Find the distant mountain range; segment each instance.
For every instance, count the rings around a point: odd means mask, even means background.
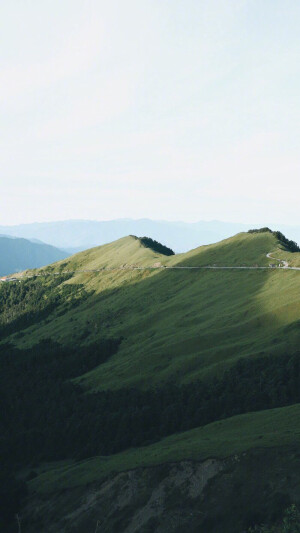
[[[33,242],[27,239],[8,236],[0,235],[0,276],[2,276],[27,269],[32,268],[37,268],[65,258],[70,255],[67,251],[60,250],[50,245],[39,242]]]
[[[118,219],[109,221],[72,220],[26,224],[11,226],[0,226],[0,233],[32,240],[36,239],[65,250],[70,253],[75,253],[82,250],[111,242],[130,234],[150,237],[172,248],[176,253],[184,252],[204,244],[212,244],[239,232],[245,231],[258,225],[234,223],[218,221],[201,221],[194,223],[162,221],[147,219]],[[292,226],[272,224],[267,224],[274,230],[280,230],[290,239],[300,242],[300,226]]]

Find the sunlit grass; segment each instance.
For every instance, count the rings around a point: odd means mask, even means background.
[[[185,382],[203,378],[210,373],[219,372],[239,358],[269,353],[274,354],[295,351],[299,344],[300,296],[300,272],[277,269],[271,270],[158,270],[120,270],[77,274],[66,283],[82,283],[90,297],[80,305],[62,316],[54,313],[48,320],[25,330],[25,336],[15,341],[20,345],[27,346],[49,337],[67,344],[96,342],[100,337],[123,337],[123,341],[117,354],[105,363],[79,380],[88,389],[127,387],[132,386],[147,387],[168,381]],[[267,251],[278,250],[278,243],[272,234],[240,234],[215,245],[205,246],[182,255],[160,258],[166,264],[202,265],[207,264],[268,264]],[[83,252],[63,262],[65,270],[84,269],[125,264],[154,264],[159,258],[152,250],[142,247],[137,239],[127,237],[114,243]],[[49,268],[56,270],[60,263]]]

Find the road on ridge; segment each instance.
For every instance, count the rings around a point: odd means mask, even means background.
[[[212,270],[264,270],[275,269],[276,267],[270,265],[268,266],[172,266],[150,267],[140,267],[136,266],[120,267],[108,268],[110,267],[104,267],[100,269],[67,270],[58,272],[33,274],[34,275],[21,275],[16,278],[11,277],[2,279],[1,282],[15,282],[20,281],[23,279],[27,279],[37,277],[44,277],[49,275],[56,276],[63,274],[88,273],[96,273],[108,271],[140,270]],[[290,267],[287,261],[279,259],[273,257],[271,253],[267,253],[265,257],[278,261],[282,266],[278,267],[282,270],[296,270],[300,271],[300,267]]]

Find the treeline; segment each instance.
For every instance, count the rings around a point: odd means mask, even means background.
[[[285,237],[281,232],[277,231],[273,232],[273,233],[277,239],[281,242],[288,251],[293,252],[299,252],[300,250],[300,248],[295,241],[290,240]]]
[[[72,378],[78,377],[108,360],[118,349],[121,339],[104,339],[97,344],[79,348],[64,347],[51,341],[45,341],[29,350],[18,350],[10,345],[0,346],[0,450],[1,462],[0,489],[0,527],[9,532],[9,525],[25,492],[25,486],[14,478],[14,471],[25,465],[33,469],[38,462],[71,458],[81,459],[96,455],[109,455],[136,446],[147,445],[169,435],[242,413],[289,405],[300,401],[300,354],[241,359],[220,378],[179,386],[170,383],[161,388],[143,391],[134,388],[92,393],[85,392]]]
[[[279,231],[272,231],[270,228],[266,227],[262,227],[264,228],[256,229],[251,229],[247,232],[250,233],[264,233],[268,232],[273,234],[281,243],[286,249],[287,250],[291,252],[299,252],[300,248],[296,242],[288,239]]]
[[[43,341],[32,349],[18,350],[11,346],[0,346],[0,455],[10,467],[38,460],[76,456],[82,445],[70,442],[81,428],[81,416],[90,416],[94,411],[90,400],[94,395],[86,395],[78,385],[73,384],[70,380],[91,370],[108,360],[118,349],[121,339],[104,339],[96,344],[76,349],[65,347],[51,341]],[[93,425],[90,419],[90,431]],[[97,410],[94,417],[97,419]],[[86,433],[85,438],[89,438]]]
[[[161,243],[148,237],[140,237],[139,239],[142,244],[147,248],[149,248],[158,253],[168,256],[175,255],[174,251]]]
[[[43,279],[38,278],[25,280],[19,283],[4,283],[0,284],[0,337],[2,339],[14,332],[25,328],[44,319],[60,305],[62,312],[75,306],[88,296],[83,286],[84,285],[62,284],[72,276],[67,274],[59,276],[48,276]]]
[[[70,458],[83,458],[95,455],[109,455],[133,446],[139,446],[148,444],[173,433],[183,431],[234,415],[282,406],[300,402],[300,354],[241,360],[229,370],[221,378],[179,386],[171,384],[156,389],[144,391],[132,389],[86,393],[75,383],[68,380],[101,364],[118,350],[119,340],[103,340],[100,344],[77,350],[64,348],[48,343],[36,347],[32,352],[18,351],[8,346],[1,355],[0,390],[0,454],[7,462],[25,464],[36,461]]]
[[[248,230],[248,233],[252,234],[259,233],[264,233],[268,232],[269,233],[273,233],[273,232],[270,228],[266,227],[261,227],[263,228],[256,229],[252,229]]]

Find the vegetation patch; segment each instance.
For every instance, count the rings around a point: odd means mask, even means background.
[[[253,360],[242,360],[228,371],[221,378],[179,386],[169,383],[162,388],[145,391],[134,389],[110,390],[86,394],[78,384],[69,380],[102,364],[117,351],[120,340],[104,339],[96,344],[79,348],[65,347],[46,341],[28,350],[18,350],[10,346],[2,347],[1,354],[0,391],[1,456],[8,462],[23,464],[34,461],[42,461],[85,458],[95,455],[110,455],[135,446],[144,446],[174,433],[181,432],[238,414],[294,404],[300,401],[300,355],[269,357]]]
[[[56,308],[61,307],[60,312],[63,313],[75,306],[87,297],[87,293],[82,285],[66,284],[64,282],[71,278],[71,274],[66,275],[52,276],[48,276],[43,279],[37,278],[9,284],[4,283],[0,285],[0,334],[2,339],[15,332],[28,327],[48,317]]]
[[[140,237],[139,239],[143,246],[147,248],[150,248],[151,250],[163,255],[168,256],[175,255],[175,252],[171,249],[155,240],[152,239],[148,237]]]
[[[300,248],[296,242],[288,239],[279,231],[272,231],[270,228],[266,227],[262,227],[264,228],[256,229],[251,229],[247,232],[250,233],[270,233],[274,235],[280,242],[284,247],[287,251],[294,253],[295,252],[299,252]]]
[[[261,227],[263,228],[256,229],[252,229],[248,230],[248,233],[253,234],[258,233],[256,234],[263,233],[269,233],[273,234],[273,232],[270,228],[266,227]]]

